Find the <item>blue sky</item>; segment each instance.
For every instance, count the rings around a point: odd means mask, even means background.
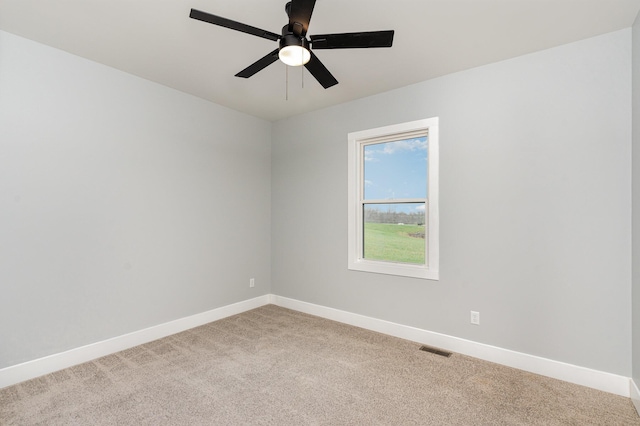
[[[364,189],[365,200],[401,198],[421,198],[427,196],[427,137],[417,138],[364,146],[364,156],[365,162],[364,171],[365,191]]]
[[[421,198],[427,196],[427,172],[428,142],[426,137],[416,138],[369,145],[364,146],[364,200],[379,200],[409,198]],[[391,207],[396,211],[404,211],[408,213],[418,211],[424,211],[424,205],[408,204],[404,206],[395,204],[394,206],[378,206],[384,210]]]

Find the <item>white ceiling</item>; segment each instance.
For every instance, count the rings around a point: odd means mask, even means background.
[[[386,91],[428,79],[632,26],[640,7],[639,0],[317,0],[309,28],[309,35],[317,34],[395,29],[394,46],[389,49],[323,50],[315,52],[340,83],[326,91],[302,68],[289,68],[289,99],[285,101],[286,85],[286,66],[278,61],[249,79],[233,77],[236,73],[277,47],[274,42],[188,18],[191,7],[277,33],[287,21],[282,0],[0,0],[0,29],[80,56],[243,112],[270,120],[274,120]]]

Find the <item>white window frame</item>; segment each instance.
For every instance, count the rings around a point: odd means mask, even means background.
[[[352,270],[401,276],[434,280],[439,280],[439,213],[438,200],[439,152],[438,117],[426,119],[349,133],[348,138],[348,269]],[[363,190],[364,186],[364,146],[373,143],[382,143],[390,141],[406,139],[420,132],[428,134],[428,176],[427,183],[428,189],[425,207],[427,230],[427,238],[425,242],[425,265],[418,265],[363,259],[363,219],[362,215],[364,200]]]

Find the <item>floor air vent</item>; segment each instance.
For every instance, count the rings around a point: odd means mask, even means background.
[[[421,346],[419,350],[431,353],[445,357],[450,357],[453,353],[445,351],[444,350],[432,347],[426,346]]]

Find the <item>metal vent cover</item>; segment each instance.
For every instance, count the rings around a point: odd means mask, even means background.
[[[420,350],[423,351],[431,353],[448,358],[452,355],[452,353],[441,349],[424,345],[420,347]]]

